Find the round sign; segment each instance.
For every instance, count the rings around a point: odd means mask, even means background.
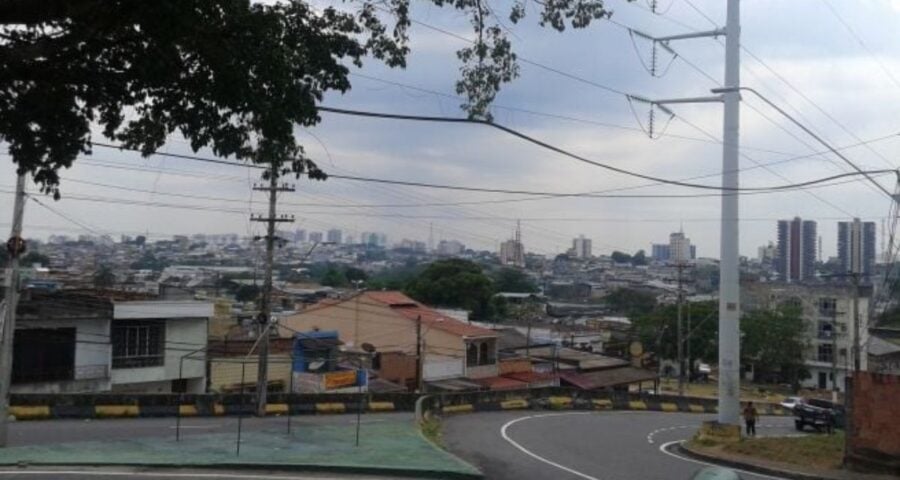
[[[25,240],[20,237],[12,237],[6,242],[6,247],[7,251],[11,257],[15,258],[17,257],[26,251],[26,245]]]
[[[640,357],[643,353],[643,348],[642,343],[638,341],[635,341],[630,343],[629,350],[630,354],[635,358]]]

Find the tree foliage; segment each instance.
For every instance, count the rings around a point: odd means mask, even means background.
[[[531,278],[520,269],[512,268],[502,268],[493,273],[494,287],[496,291],[501,292],[526,293],[534,293],[538,291],[538,287]]]
[[[157,258],[152,252],[145,252],[141,258],[130,265],[130,268],[134,270],[144,270],[161,271],[169,265],[167,261]]]
[[[92,126],[98,126],[103,136],[148,155],[160,148],[171,133],[183,134],[194,151],[208,147],[218,156],[274,165],[278,174],[303,173],[322,180],[326,176],[306,155],[294,135],[294,125],[311,126],[321,121],[317,106],[327,91],[345,92],[351,87],[348,63],[360,67],[364,58],[371,57],[393,67],[404,67],[409,50],[410,0],[348,2],[340,6],[313,7],[311,1],[253,2],[246,0],[167,0],[152,2],[137,0],[0,0],[0,136],[21,173],[30,173],[45,192],[59,196],[59,168],[69,168],[78,155],[92,153]],[[502,85],[518,76],[517,59],[494,5],[488,0],[429,0],[433,5],[450,7],[469,16],[476,37],[457,54],[461,62],[457,91],[465,97],[462,106],[471,117],[491,120],[489,107]],[[568,26],[581,29],[610,14],[602,0],[517,0],[507,7],[511,23],[524,19],[530,3],[537,9],[540,24],[562,32]]]
[[[482,270],[480,266],[470,261],[455,258],[433,262],[407,286],[406,293],[415,299],[429,305],[444,307],[461,308],[469,310],[474,319],[489,319],[495,314],[492,298],[495,291],[491,280]]]
[[[34,264],[38,264],[42,266],[49,266],[50,260],[48,256],[37,252],[30,252],[22,256],[20,260],[20,265],[29,267]]]
[[[776,310],[761,310],[749,312],[742,316],[741,323],[742,340],[741,345],[741,355],[743,362],[752,364],[757,378],[773,379],[797,385],[801,379],[808,376],[803,364],[803,356],[807,347],[806,326],[799,308],[783,307]]]
[[[630,317],[648,313],[654,310],[657,306],[656,296],[649,292],[626,288],[618,288],[604,297],[603,300],[612,311],[618,314]]]
[[[106,265],[102,265],[97,269],[92,278],[94,287],[102,289],[105,289],[113,287],[116,281],[116,277],[111,268]]]
[[[259,296],[261,291],[260,287],[254,284],[248,285],[242,285],[238,287],[235,293],[235,299],[239,302],[252,302],[257,300]]]

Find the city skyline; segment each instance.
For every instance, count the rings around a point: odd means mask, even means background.
[[[425,239],[432,223],[436,238],[456,239],[473,248],[492,250],[505,240],[519,218],[530,251],[546,254],[563,253],[579,233],[592,238],[595,251],[637,251],[684,225],[704,257],[719,257],[719,199],[550,198],[436,190],[335,179],[315,182],[293,179],[297,192],[282,195],[280,209],[297,217],[296,225],[323,231],[336,227],[357,237],[364,231],[385,231],[392,237]],[[476,126],[436,128],[432,125],[378,121],[323,114],[323,123],[315,128],[296,130],[308,153],[327,173],[476,187],[493,187],[552,192],[581,192],[629,189],[617,193],[685,195],[697,192],[677,187],[653,186],[571,161]],[[98,147],[62,172],[62,201],[36,196],[41,202],[96,232],[165,235],[196,232],[261,234],[260,226],[248,221],[249,214],[265,212],[264,196],[249,189],[259,178],[259,171],[156,156],[143,160],[138,154]],[[860,140],[876,139],[896,130],[893,111],[900,102],[900,89],[894,88],[871,55],[836,31],[843,28],[830,13],[787,2],[774,19],[765,5],[746,3],[743,45],[790,81],[795,90],[749,56],[745,81],[786,104],[786,109],[802,111],[812,127],[837,147],[859,143],[815,108],[849,125]],[[675,179],[710,175],[701,182],[717,185],[722,147],[680,119],[689,121],[718,139],[722,133],[719,107],[679,105],[667,132],[655,141],[644,135],[623,98],[524,64],[520,78],[499,94],[496,120],[595,160]],[[652,98],[707,94],[709,85],[698,72],[677,60],[665,79],[650,79],[635,56],[627,32],[606,22],[568,36],[529,27],[517,27],[522,55],[591,80]],[[824,224],[858,218],[879,223],[887,211],[887,202],[858,181],[830,187],[776,194],[743,196],[740,254],[755,257],[757,248],[772,239],[770,223],[797,215]],[[742,183],[747,186],[779,185],[839,173],[845,169],[811,151],[818,150],[807,137],[786,135],[783,120],[768,121],[748,107],[742,117]],[[453,96],[456,40],[414,24],[410,68],[392,71],[369,63],[361,74]],[[363,106],[375,111],[460,116],[458,100],[354,75],[352,90],[345,95],[328,95],[323,103],[351,108]],[[865,26],[871,45],[895,45],[900,35],[893,27],[900,14],[885,3],[861,2],[856,9],[840,8],[848,23]],[[37,236],[55,231],[86,232],[84,228],[30,201],[25,216],[25,234]],[[616,20],[655,34],[681,30],[676,26],[625,3],[614,6]],[[875,167],[900,154],[900,136],[844,151],[863,165]],[[678,52],[718,78],[722,50],[714,41],[679,44]],[[193,153],[180,137],[172,136],[162,152],[214,158],[208,149]],[[706,22],[684,5],[675,5],[669,15],[698,29]],[[469,31],[466,20],[441,16],[431,20],[448,31]],[[828,228],[822,233],[825,258],[836,255],[837,233]],[[6,190],[11,190],[14,166],[7,158],[0,166]],[[700,2],[713,18],[725,18],[722,2]],[[900,54],[880,48],[881,61],[897,69]],[[576,121],[529,114],[504,106],[580,119]],[[884,115],[870,116],[871,103],[888,109]],[[171,194],[228,199],[228,202],[176,197]],[[0,210],[0,225],[9,225],[11,211]],[[748,104],[772,117],[756,100],[748,99]],[[548,82],[560,85],[548,96],[545,87]],[[607,45],[601,58],[591,45]],[[801,26],[787,19],[811,18]],[[815,107],[796,93],[805,91]],[[424,13],[414,6],[414,17]]]

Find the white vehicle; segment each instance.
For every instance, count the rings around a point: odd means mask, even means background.
[[[787,409],[793,410],[795,406],[803,402],[802,397],[788,397],[779,404],[783,407]]]

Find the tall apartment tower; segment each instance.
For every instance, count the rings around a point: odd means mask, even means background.
[[[519,267],[525,267],[524,247],[521,241],[521,230],[520,225],[517,221],[517,226],[514,239],[507,240],[501,243],[499,256],[501,264]]]
[[[800,282],[814,279],[815,273],[817,234],[817,224],[813,221],[804,221],[797,216],[792,220],[782,220],[778,222],[778,251],[776,263],[776,269],[782,281],[791,282]]]
[[[577,238],[573,239],[573,245],[572,249],[576,258],[583,259],[590,258],[592,255],[592,243],[591,239],[584,238],[584,235],[581,235]]]
[[[329,229],[326,234],[327,242],[331,243],[338,244],[342,243],[342,231],[339,229]]]
[[[876,253],[876,226],[874,222],[862,222],[856,217],[853,221],[843,222],[838,222],[838,238],[837,242],[838,252],[842,273],[850,273],[861,274],[863,279],[871,274],[874,266]]]
[[[695,251],[692,247],[690,239],[686,237],[682,230],[678,232],[672,233],[671,232],[669,240],[669,261],[672,263],[681,264],[686,263],[693,259],[695,255]]]

